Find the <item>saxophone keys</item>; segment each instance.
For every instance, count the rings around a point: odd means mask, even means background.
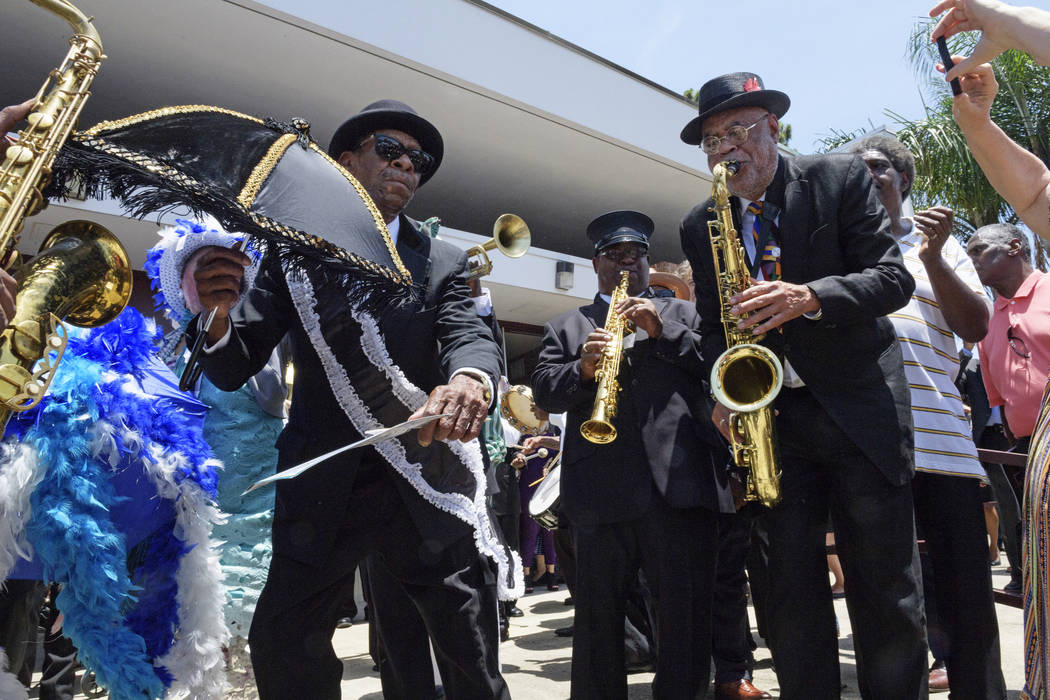
[[[16,144],[9,147],[5,154],[7,162],[16,165],[24,165],[32,161],[35,156],[34,151],[26,146]]]
[[[27,120],[28,124],[35,129],[47,130],[54,126],[55,120],[53,115],[45,112],[37,111],[28,115]]]

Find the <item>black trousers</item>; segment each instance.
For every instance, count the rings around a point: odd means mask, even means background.
[[[871,700],[916,700],[927,696],[927,658],[923,604],[910,484],[893,485],[826,413],[807,389],[783,389],[777,403],[784,501],[761,516],[769,542],[768,565],[767,637],[777,671],[782,700],[832,700],[840,697],[840,677],[835,616],[826,562],[825,531],[830,509],[845,580],[861,696]]]
[[[355,566],[370,553],[379,558],[413,603],[435,647],[449,700],[510,697],[497,662],[498,631],[495,573],[481,560],[469,534],[444,549],[435,550],[414,525],[392,479],[399,478],[386,464],[374,464],[358,472],[337,545],[325,567],[314,567],[276,553],[253,619],[249,640],[261,700],[284,700],[303,697],[312,700],[338,700],[343,667],[332,646],[332,637]],[[373,615],[384,643],[400,638],[393,630],[388,635],[381,625],[378,601],[372,599]],[[369,581],[374,596],[380,583]],[[392,688],[388,697],[402,697]]]
[[[720,544],[714,593],[712,636],[712,655],[714,663],[716,684],[750,678],[753,665],[753,657],[747,608],[747,590],[748,582],[745,567],[750,547],[751,531],[751,519],[745,515],[735,514],[725,514],[720,517]]]
[[[928,624],[931,647],[936,652],[940,649],[946,663],[952,700],[1003,700],[1007,695],[1001,667],[999,633],[987,553],[987,535],[978,479],[973,478],[918,472],[912,484],[919,535],[926,540],[932,580],[926,580]]]
[[[653,596],[658,654],[653,696],[660,700],[678,698],[692,700],[705,694],[709,679],[711,647],[711,609],[718,544],[718,515],[703,508],[673,509],[653,490],[653,501],[644,517],[631,521],[584,527],[574,524],[577,561],[571,687],[571,697],[614,700],[627,698],[624,650],[624,623],[628,590],[635,584],[639,567],[644,573]]]
[[[1000,530],[1005,541],[1007,555],[1011,571],[1016,580],[1020,580],[1022,531],[1019,499],[1002,465],[995,463],[982,463],[996,498],[1000,521]],[[1004,433],[1002,425],[996,424],[985,428],[977,444],[978,448],[1006,451],[1011,447],[1011,442]]]

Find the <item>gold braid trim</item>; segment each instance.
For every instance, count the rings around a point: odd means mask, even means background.
[[[407,278],[411,279],[409,271],[405,267],[397,251],[388,229],[386,223],[371,197],[354,176],[344,167],[330,156],[315,143],[311,141],[310,146],[312,150],[319,154],[338,169],[357,192],[359,196],[372,214],[378,229],[383,238],[391,257],[399,272]]]
[[[180,106],[173,106],[157,109],[111,121],[103,121],[80,133],[85,136],[95,136],[104,131],[123,128],[132,125],[166,116],[198,112],[206,112],[226,114],[261,124],[265,122],[261,119],[225,108],[205,105],[184,105]]]
[[[237,206],[258,226],[300,246],[311,247],[355,266],[381,275],[400,285],[408,287],[412,285],[411,275],[403,266],[399,257],[394,257],[399,269],[395,271],[384,265],[363,258],[319,237],[297,230],[263,215],[248,210],[238,202]],[[84,132],[73,135],[70,139],[87,147],[120,159],[151,172],[162,176],[189,193],[204,197],[209,193],[209,187],[174,167],[166,165],[140,153],[111,143],[102,138],[89,136]],[[389,241],[389,235],[384,226],[381,230]],[[366,197],[366,202],[372,201]]]
[[[259,190],[289,146],[297,141],[297,136],[293,134],[285,134],[274,142],[263,157],[256,165],[247,180],[238,197],[238,203],[246,209],[250,209],[258,194]]]

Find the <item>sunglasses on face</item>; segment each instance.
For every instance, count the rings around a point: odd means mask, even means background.
[[[402,143],[393,137],[382,134],[373,134],[374,142],[374,151],[381,158],[389,162],[397,161],[402,155],[407,155],[415,171],[422,176],[426,174],[434,167],[434,157],[422,150],[406,148]]]
[[[636,260],[647,255],[647,248],[640,246],[627,246],[625,247],[614,247],[606,248],[600,251],[599,255],[607,258],[614,263],[620,263],[624,260],[629,258],[633,260]]]
[[[706,154],[713,155],[719,151],[723,141],[733,146],[737,146],[742,144],[748,139],[750,130],[763,121],[771,113],[767,113],[754,123],[746,127],[739,125],[732,126],[727,131],[725,136],[720,137],[711,135],[703,138],[700,145],[701,150]]]

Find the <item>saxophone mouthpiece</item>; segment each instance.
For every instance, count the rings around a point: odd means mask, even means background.
[[[728,176],[732,176],[736,174],[740,168],[740,163],[737,161],[731,160],[729,161],[724,161],[724,165]]]

